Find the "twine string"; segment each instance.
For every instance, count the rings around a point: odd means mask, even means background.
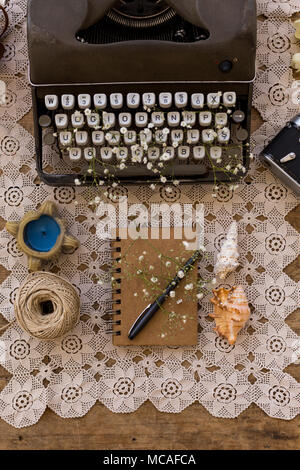
[[[54,274],[45,272],[35,272],[28,275],[28,276],[19,288],[15,302],[15,320],[1,328],[0,331],[6,329],[16,321],[22,329],[32,336],[45,341],[54,339],[63,336],[72,329],[78,323],[80,315],[80,301],[79,296],[75,288],[69,282]]]

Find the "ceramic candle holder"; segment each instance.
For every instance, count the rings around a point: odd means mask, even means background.
[[[43,262],[50,260],[59,254],[63,249],[71,251],[78,247],[79,243],[77,239],[70,235],[66,234],[66,222],[57,216],[57,209],[55,204],[51,201],[47,201],[36,211],[32,211],[27,213],[20,222],[7,222],[6,227],[7,231],[13,235],[16,239],[20,250],[26,254],[28,258],[28,266],[30,271],[36,271],[41,269]]]

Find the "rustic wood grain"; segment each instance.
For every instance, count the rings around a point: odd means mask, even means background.
[[[179,414],[169,414],[161,413],[148,401],[138,410],[131,414],[114,414],[101,404],[97,403],[85,417],[65,420],[54,414],[51,410],[47,410],[41,419],[35,426],[19,430],[8,425],[0,418],[0,449],[112,449],[144,449],[165,450],[180,449],[184,450],[205,449],[300,449],[300,416],[291,421],[277,420],[269,417],[255,405],[251,405],[249,409],[233,420],[213,418],[200,404],[194,404]],[[299,258],[286,269],[286,273],[294,280],[300,280],[300,262]],[[287,216],[287,220],[300,232],[300,205],[292,213]],[[299,310],[290,315],[287,322],[296,333],[300,334]],[[6,385],[10,378],[10,374],[0,367],[0,390]],[[32,114],[30,113],[19,122],[32,134]],[[294,364],[286,370],[300,381],[300,367]],[[254,109],[252,128],[253,132],[261,123],[261,118]],[[0,316],[0,326],[6,323]]]

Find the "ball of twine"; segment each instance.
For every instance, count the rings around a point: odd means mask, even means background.
[[[69,282],[54,274],[45,272],[36,272],[30,274],[21,285],[18,291],[15,303],[15,314],[16,320],[23,330],[27,332],[32,336],[42,340],[51,340],[63,336],[75,326],[79,320],[80,312],[80,301],[78,293],[75,289]]]

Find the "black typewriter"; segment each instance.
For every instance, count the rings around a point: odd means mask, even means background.
[[[32,85],[35,127],[37,170],[41,179],[51,185],[87,184],[114,178],[123,183],[151,183],[163,178],[187,182],[231,181],[241,175],[223,171],[233,159],[244,172],[248,167],[252,86],[255,74],[256,28],[256,0],[53,0],[30,0],[28,7],[28,41],[30,61],[30,80]]]

